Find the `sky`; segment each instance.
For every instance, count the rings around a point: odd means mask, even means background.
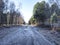
[[[29,20],[33,14],[33,9],[34,5],[38,2],[41,2],[43,0],[20,0],[22,4],[22,6],[21,11],[25,21],[28,23]]]
[[[26,23],[28,23],[29,20],[33,14],[33,8],[36,3],[39,2],[44,1],[42,0],[9,0],[9,2],[14,2],[16,6],[17,9],[18,7]],[[46,0],[46,1],[47,1],[48,0]]]

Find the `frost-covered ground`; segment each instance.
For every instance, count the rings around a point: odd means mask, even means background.
[[[2,27],[4,28],[0,28],[0,45],[56,45],[54,41],[52,42],[48,39],[51,39],[47,36],[50,35],[49,33],[47,34],[46,31],[40,28],[35,27],[31,26],[18,26],[16,27],[12,27],[6,28]],[[51,38],[53,39],[52,36],[51,34]],[[36,31],[39,30],[41,31]],[[46,35],[44,35],[45,33]],[[43,34],[43,32],[44,32],[44,33]],[[47,39],[47,37],[48,37],[48,38]],[[58,42],[59,42],[59,41],[58,40]]]
[[[40,32],[43,36],[44,34],[44,37],[52,43],[54,43],[56,45],[60,45],[60,31],[55,30],[55,31],[44,29],[41,28],[37,31]]]

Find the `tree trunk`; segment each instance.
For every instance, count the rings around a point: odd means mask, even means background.
[[[10,19],[10,15],[7,15],[7,25],[9,26]]]

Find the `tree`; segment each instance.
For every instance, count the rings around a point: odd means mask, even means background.
[[[56,3],[60,8],[60,0],[49,0],[50,5],[51,4]]]
[[[45,6],[45,14],[47,19],[49,19],[51,15],[50,12],[50,7],[48,3],[46,3]]]
[[[8,0],[4,0],[5,7],[4,8],[4,13],[8,13],[8,5],[9,1]]]
[[[13,18],[15,11],[15,5],[12,1],[10,4],[10,24],[13,24]]]
[[[57,15],[55,11],[51,16],[50,20],[51,26],[52,28],[53,26],[54,25],[52,24],[57,23]]]
[[[34,18],[35,18],[37,23],[42,22],[43,25],[44,23],[44,22],[46,19],[46,12],[45,14],[46,9],[45,11],[46,3],[47,2],[43,1],[40,3],[39,2],[35,4],[33,11]]]
[[[1,26],[4,22],[3,23],[4,18],[3,14],[4,6],[5,6],[3,0],[0,0],[0,24]]]
[[[35,20],[36,21],[34,17],[35,16],[32,16],[29,21],[30,26],[31,24],[35,24]]]
[[[55,11],[57,13],[59,8],[57,4],[55,3],[52,4],[50,10],[51,8],[51,16]]]

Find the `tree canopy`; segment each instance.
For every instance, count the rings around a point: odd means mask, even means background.
[[[34,17],[36,20],[36,22],[40,22],[40,20],[43,24],[46,19],[46,12],[45,14],[46,10],[45,11],[46,6],[47,6],[45,1],[40,2],[42,3],[37,2],[34,7],[33,12]]]
[[[33,23],[33,19],[34,17],[36,23],[41,23],[39,22],[45,23],[43,22],[49,21],[50,24],[50,20],[51,16],[53,16],[55,14],[58,16],[60,15],[59,11],[60,13],[60,9],[59,6],[56,2],[52,1],[54,3],[50,5],[48,5],[50,4],[44,1],[41,2],[37,2],[34,6],[33,11],[33,16],[32,16],[33,18],[32,18],[30,19],[31,22],[31,20],[32,19],[32,20]],[[55,11],[56,13],[54,13]]]

